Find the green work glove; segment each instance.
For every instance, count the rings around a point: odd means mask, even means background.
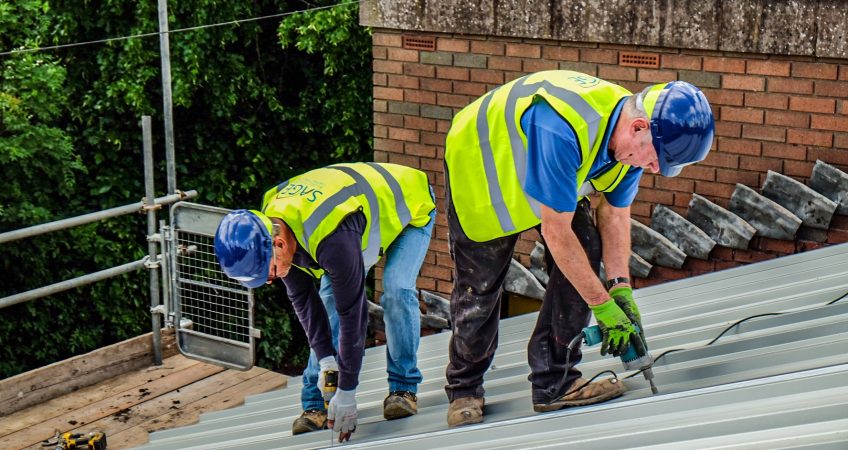
[[[614,356],[619,356],[627,351],[630,344],[630,339],[635,331],[633,325],[626,315],[614,300],[610,299],[600,305],[590,306],[603,336],[601,351],[601,355],[611,354]]]
[[[623,286],[611,290],[610,294],[621,309],[632,323],[638,326],[639,332],[633,339],[641,342],[636,342],[637,348],[637,352],[640,356],[646,353],[648,349],[647,343],[644,334],[644,328],[641,322],[641,316],[637,305],[632,294],[632,288],[628,286]]]

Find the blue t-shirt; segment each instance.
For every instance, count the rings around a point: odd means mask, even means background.
[[[580,146],[572,128],[544,99],[537,99],[521,117],[521,126],[527,137],[527,169],[524,188],[525,192],[538,201],[558,212],[572,212],[576,210],[579,186],[576,186],[577,171],[582,161]],[[629,171],[613,191],[603,193],[607,201],[612,205],[618,207],[626,207],[631,204],[637,193],[639,180],[643,171],[640,167],[630,167]],[[589,172],[587,179],[591,179],[611,169],[617,163],[608,148],[609,138],[620,114],[623,101],[617,105],[612,114],[601,146]]]

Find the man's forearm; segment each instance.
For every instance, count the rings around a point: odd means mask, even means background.
[[[549,250],[562,273],[572,284],[587,304],[592,305],[598,305],[609,299],[609,294],[601,283],[591,267],[587,256],[579,240],[570,228],[556,230],[546,227],[543,222],[543,235]]]
[[[606,275],[608,279],[620,277],[629,277],[629,260],[631,252],[630,208],[615,208],[604,200],[598,208],[599,222],[599,231],[601,236],[604,266]]]

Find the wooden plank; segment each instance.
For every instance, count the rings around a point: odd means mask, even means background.
[[[173,390],[181,388],[198,380],[211,376],[224,370],[223,368],[204,363],[198,363],[168,376],[158,379],[146,384],[144,388],[134,388],[112,396],[63,415],[52,418],[46,421],[15,432],[3,438],[3,444],[18,448],[36,444],[54,435],[56,430],[64,431],[88,424],[113,414],[118,414],[134,406],[165,394]]]
[[[232,370],[226,370],[212,376],[183,387],[178,391],[173,391],[149,401],[136,406],[125,416],[109,416],[72,431],[81,433],[93,430],[100,430],[106,433],[109,439],[109,449],[116,448],[111,439],[121,432],[153,420],[169,413],[178,413],[196,402],[242,383],[253,383],[255,378],[269,371],[262,368],[255,367],[247,372]],[[135,429],[135,432],[147,434],[144,430]]]
[[[39,404],[62,395],[113,377],[120,374],[152,364],[152,332],[141,336],[98,349],[94,351],[11,377],[0,381],[0,418],[30,406]],[[162,329],[163,358],[177,353],[173,330]]]
[[[0,438],[14,432],[48,420],[117,394],[145,384],[156,379],[164,377],[198,363],[197,361],[186,358],[180,355],[176,355],[164,360],[162,366],[152,366],[129,373],[121,375],[93,386],[89,386],[17,412],[5,417],[0,422]]]
[[[109,449],[112,450],[136,447],[147,443],[151,432],[179,427],[197,423],[201,413],[222,410],[241,405],[247,396],[266,392],[286,386],[286,377],[276,372],[268,371],[259,376],[187,405],[180,409],[157,417],[108,437]]]

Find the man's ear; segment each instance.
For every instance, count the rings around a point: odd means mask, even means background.
[[[642,130],[648,130],[650,125],[648,121],[644,118],[635,118],[631,123],[631,131],[634,133],[638,132]]]

